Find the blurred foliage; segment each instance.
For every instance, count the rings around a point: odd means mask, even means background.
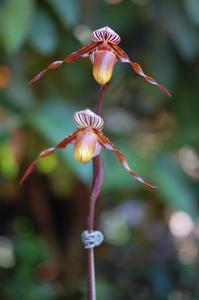
[[[0,256],[1,300],[14,300],[20,297],[28,300],[37,299],[46,300],[85,299],[85,255],[79,240],[80,232],[85,228],[88,202],[88,194],[92,172],[92,164],[82,165],[74,161],[72,146],[41,162],[32,176],[21,189],[18,185],[19,179],[29,163],[41,150],[51,146],[74,130],[73,113],[88,107],[95,110],[98,87],[92,76],[90,59],[80,59],[74,63],[61,66],[59,70],[48,73],[43,80],[29,87],[27,83],[31,78],[53,60],[61,59],[89,41],[89,35],[92,30],[108,25],[122,36],[121,46],[131,58],[142,65],[147,74],[151,74],[171,91],[173,98],[168,100],[158,89],[136,76],[128,65],[116,64],[113,76],[106,93],[103,112],[105,123],[105,133],[127,156],[130,164],[139,174],[160,188],[152,193],[134,182],[127,172],[121,168],[113,154],[103,151],[105,178],[99,207],[100,215],[98,224],[105,232],[106,242],[97,252],[98,299],[171,300],[194,300],[199,298],[198,277],[199,249],[199,214],[198,210],[199,146],[198,132],[199,124],[198,84],[199,76],[198,66],[199,48],[199,5],[197,0],[108,0],[104,1],[50,0],[0,0],[0,7],[0,160],[0,207],[1,221]],[[179,238],[179,232],[170,220],[179,210],[186,213],[179,226],[190,231]],[[18,221],[24,229],[16,230]]]

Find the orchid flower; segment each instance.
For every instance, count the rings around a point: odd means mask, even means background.
[[[141,183],[150,188],[154,188],[156,187],[146,182],[133,171],[129,166],[126,158],[113,144],[102,132],[104,122],[102,118],[88,109],[82,110],[84,111],[75,112],[74,117],[78,129],[70,135],[66,137],[62,140],[54,147],[49,148],[43,151],[38,155],[37,159],[32,162],[27,169],[20,182],[21,185],[27,177],[31,174],[34,169],[36,164],[39,159],[46,157],[50,155],[57,149],[61,149],[66,148],[67,145],[72,144],[74,145],[74,158],[78,161],[82,163],[86,163],[98,155],[99,155],[102,149],[106,149],[112,151],[116,156],[121,165],[127,170],[134,179]]]
[[[110,28],[107,26],[92,32],[91,37],[93,41],[89,44],[67,56],[62,60],[55,61],[48,65],[47,68],[42,71],[38,74],[29,82],[30,84],[42,78],[44,74],[48,71],[53,69],[57,69],[61,64],[66,63],[70,63],[74,61],[80,57],[87,57],[89,56],[93,65],[93,74],[95,79],[100,85],[104,85],[109,82],[111,78],[114,66],[117,61],[124,63],[129,63],[137,75],[142,77],[151,84],[156,85],[160,88],[160,90],[168,96],[172,96],[167,90],[167,89],[150,76],[145,75],[141,67],[138,63],[131,61],[127,54],[117,45],[121,40],[120,36]]]

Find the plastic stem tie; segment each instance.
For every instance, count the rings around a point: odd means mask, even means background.
[[[93,248],[98,246],[103,242],[104,238],[103,234],[99,231],[93,231],[91,232],[87,231],[83,231],[81,235],[81,239],[85,249],[88,249]]]

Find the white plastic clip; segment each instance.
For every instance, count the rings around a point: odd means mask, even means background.
[[[84,231],[81,235],[81,239],[85,249],[88,249],[93,248],[100,245],[103,242],[104,238],[103,234],[99,231],[91,231],[93,232]]]

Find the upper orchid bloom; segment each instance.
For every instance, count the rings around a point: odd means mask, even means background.
[[[133,171],[129,166],[127,161],[125,157],[111,142],[102,132],[104,122],[102,118],[94,113],[90,109],[85,109],[85,110],[74,113],[74,119],[77,125],[78,129],[70,135],[66,137],[62,140],[54,147],[49,148],[43,151],[38,155],[37,159],[30,164],[20,182],[21,185],[25,179],[31,174],[38,160],[42,158],[46,157],[53,153],[57,149],[61,149],[65,148],[69,144],[74,144],[74,158],[81,163],[85,163],[89,161],[99,154],[102,149],[112,150],[121,164],[131,175],[134,179],[140,182],[151,189],[156,187],[146,182]]]
[[[42,78],[45,73],[49,70],[56,69],[64,62],[69,63],[74,61],[80,57],[90,57],[93,65],[93,74],[95,79],[100,85],[104,85],[109,82],[111,78],[114,66],[117,61],[124,63],[129,63],[135,72],[140,76],[141,76],[150,83],[158,86],[162,92],[168,96],[172,95],[167,91],[168,90],[156,81],[156,80],[149,76],[145,75],[141,67],[138,63],[131,61],[127,54],[117,45],[121,40],[120,36],[109,27],[107,26],[93,32],[91,36],[92,42],[79,50],[72,53],[65,57],[64,60],[55,61],[47,66],[48,67],[35,76],[30,82],[30,84]]]

